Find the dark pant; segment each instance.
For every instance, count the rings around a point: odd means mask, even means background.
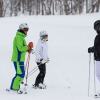
[[[43,64],[37,63],[39,70],[40,71],[37,77],[36,78],[35,82],[35,86],[38,86],[41,82],[43,85],[45,75],[46,73],[46,64]]]

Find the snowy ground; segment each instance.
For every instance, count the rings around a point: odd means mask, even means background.
[[[96,35],[94,30],[93,29],[93,25],[94,21],[100,18],[100,14],[93,14],[89,15],[71,16],[44,16],[46,17],[38,16],[30,16],[32,17],[25,16],[10,18],[9,17],[5,18],[0,18],[0,32],[1,36],[0,41],[0,57],[1,55],[0,64],[1,68],[0,73],[0,98],[3,100],[17,100],[21,98],[23,100],[53,100],[94,100],[93,96],[92,98],[93,92],[93,72],[91,75],[91,81],[92,85],[91,86],[90,93],[91,97],[88,97],[88,60],[89,56],[87,52],[87,48],[93,44],[93,40],[95,36]],[[29,86],[28,87],[28,94],[26,95],[19,95],[12,93],[7,93],[4,89],[9,88],[11,81],[12,77],[13,77],[15,72],[11,61],[12,47],[12,42],[16,32],[20,23],[24,23],[22,22],[27,22],[30,28],[29,33],[29,34],[26,39],[28,41],[26,42],[33,41],[36,46],[36,44],[39,37],[39,33],[42,29],[47,31],[49,35],[49,39],[48,43],[49,47],[49,55],[50,61],[47,65],[47,72],[45,80],[45,82],[47,85],[47,89],[45,90],[35,90],[31,88],[31,84],[33,84],[36,76],[38,73],[38,71],[32,75],[28,81]],[[35,62],[35,58],[34,53],[31,57],[30,66],[30,70],[36,66]],[[92,70],[93,68],[93,62],[91,68]],[[96,83],[98,83],[97,80]]]

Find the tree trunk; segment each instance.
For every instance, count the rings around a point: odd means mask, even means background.
[[[3,17],[3,0],[0,0],[0,17]]]

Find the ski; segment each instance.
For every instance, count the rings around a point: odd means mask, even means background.
[[[18,94],[17,91],[16,91],[6,88],[6,90],[5,88],[6,92],[13,94]]]
[[[32,85],[32,88],[35,89],[46,89],[48,87],[46,85],[42,86],[38,86]]]
[[[6,91],[9,92],[12,90],[6,88]]]
[[[27,94],[27,91],[22,90],[16,91],[9,89],[6,88],[6,92],[18,94]]]
[[[94,98],[100,98],[100,93],[96,94],[95,93]]]

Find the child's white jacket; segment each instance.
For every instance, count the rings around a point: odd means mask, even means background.
[[[35,52],[36,58],[36,62],[40,62],[41,59],[46,60],[44,61],[48,60],[48,47],[47,42],[45,42],[40,39],[39,39],[37,44],[36,47]]]

